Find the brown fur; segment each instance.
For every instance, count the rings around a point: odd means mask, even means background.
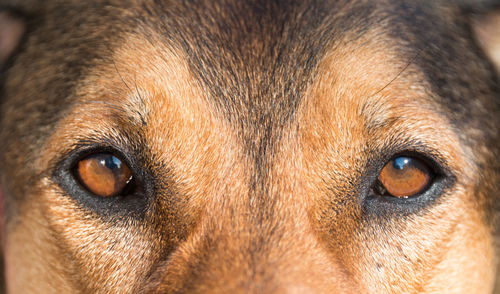
[[[27,14],[27,36],[6,68],[0,111],[0,184],[6,198],[6,232],[4,236],[8,291],[12,293],[321,293],[492,293],[496,274],[500,151],[497,145],[500,108],[498,77],[471,35],[468,10],[458,5],[412,1],[218,1],[50,1],[46,3],[5,3]],[[68,160],[102,148],[120,151],[140,173],[139,194],[131,198],[89,199],[67,183]],[[417,153],[433,159],[444,169],[442,190],[422,201],[390,203],[370,200],[368,194],[380,168],[397,153]]]

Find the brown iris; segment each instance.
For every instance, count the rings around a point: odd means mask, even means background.
[[[433,175],[429,167],[425,163],[418,159],[410,157],[401,156],[393,159],[387,164],[384,167],[380,173],[378,179],[386,192],[392,196],[403,198],[413,196],[422,192],[428,187],[432,180]]]
[[[118,158],[110,153],[98,153],[89,156],[79,161],[75,170],[82,185],[95,195],[103,197],[108,197],[120,194],[132,177],[129,167]]]

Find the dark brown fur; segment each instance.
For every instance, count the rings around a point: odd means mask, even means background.
[[[498,216],[500,93],[497,73],[474,37],[471,18],[487,9],[437,1],[203,1],[27,1],[23,3],[0,0],[0,5],[24,14],[27,32],[17,51],[4,66],[0,112],[0,184],[5,198],[7,287],[14,292],[33,292],[188,293],[371,293],[492,292],[496,269]],[[440,190],[424,201],[388,203],[369,200],[368,194],[380,168],[399,152],[419,153],[434,159],[444,170]],[[94,150],[117,150],[136,172],[139,190],[133,197],[100,199],[82,192],[70,179],[71,162]]]

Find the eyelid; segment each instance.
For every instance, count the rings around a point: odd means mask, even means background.
[[[132,153],[128,149],[123,147],[122,141],[112,138],[107,138],[94,137],[90,138],[85,138],[65,147],[58,152],[58,156],[54,158],[50,161],[53,169],[64,167],[70,169],[75,167],[77,161],[95,152],[107,152],[116,153],[120,159],[124,161],[127,165],[131,166],[132,162],[127,154]],[[68,162],[76,163],[75,164],[68,164]]]
[[[408,139],[397,145],[392,144],[388,146],[381,146],[378,152],[374,152],[374,156],[378,155],[378,160],[374,159],[378,162],[378,174],[388,162],[398,157],[404,156],[417,158],[427,164],[428,166],[436,176],[445,176],[450,177],[454,175],[446,157],[443,153],[436,149],[428,146],[427,144],[417,140],[410,140]]]

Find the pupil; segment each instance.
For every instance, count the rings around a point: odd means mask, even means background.
[[[411,160],[411,158],[405,157],[398,157],[393,160],[393,167],[398,170],[403,170],[407,164],[409,164]]]
[[[101,160],[101,164],[102,164],[110,170],[119,169],[121,168],[121,162],[117,157],[113,156],[106,156],[105,158]]]

